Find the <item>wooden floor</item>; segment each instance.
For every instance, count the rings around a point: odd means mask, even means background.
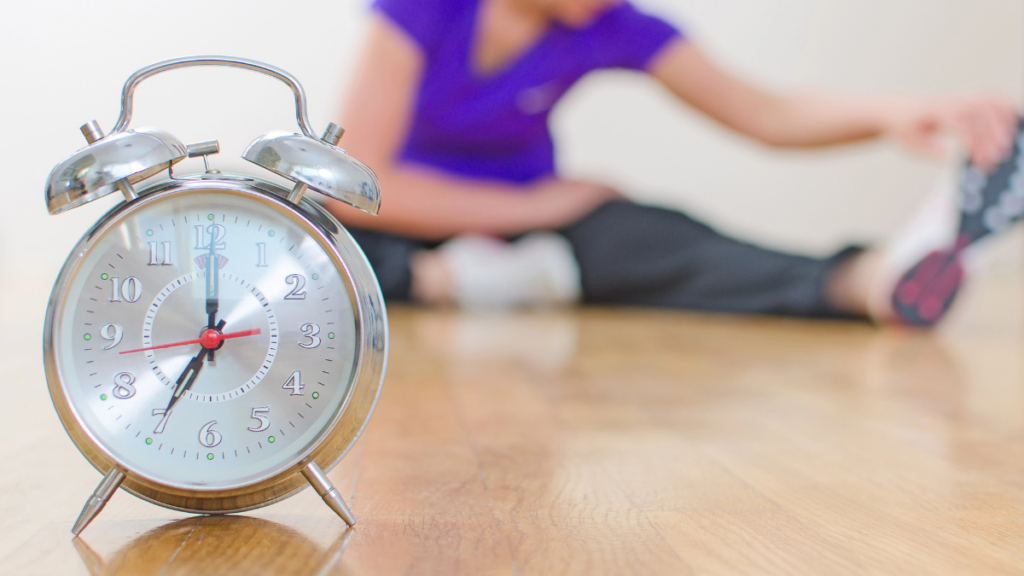
[[[595,310],[487,317],[393,307],[391,364],[379,408],[357,449],[329,475],[348,498],[359,523],[350,532],[311,491],[244,517],[195,517],[164,510],[121,492],[78,540],[68,530],[100,476],[79,456],[54,415],[44,384],[38,343],[47,286],[0,285],[0,300],[8,302],[0,356],[11,380],[4,382],[0,480],[0,574],[504,574],[1022,574],[1024,564],[1024,282],[1016,281],[971,290],[950,323],[933,335],[854,324],[737,318],[651,311]]]

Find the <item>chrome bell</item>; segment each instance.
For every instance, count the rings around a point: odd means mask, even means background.
[[[81,130],[90,144],[55,167],[49,176],[45,190],[47,206],[51,215],[69,210],[119,190],[130,198],[135,196],[132,185],[164,170],[186,157],[186,148],[177,138],[162,130],[142,128],[120,132],[104,137],[97,124],[93,121],[83,126]]]
[[[249,145],[243,154],[244,159],[297,183],[288,199],[296,203],[308,188],[334,199],[344,202],[371,214],[377,214],[380,206],[380,186],[375,174],[371,169],[336,146],[344,130],[332,122],[328,126],[323,136],[318,140],[302,134],[279,131],[264,134]]]
[[[105,137],[94,120],[81,128],[90,144],[59,165],[51,172],[46,189],[47,206],[51,214],[66,211],[116,191],[121,191],[129,201],[137,197],[131,185],[163,171],[187,156],[204,156],[216,152],[213,147],[190,150],[169,133],[152,129],[128,129],[132,114],[134,92],[139,83],[149,77],[173,69],[198,66],[223,66],[250,70],[276,78],[290,87],[295,97],[296,120],[302,133],[271,132],[256,139],[244,152],[245,159],[296,183],[288,199],[296,204],[308,188],[376,215],[380,205],[380,185],[372,170],[336,146],[344,130],[331,122],[321,138],[317,139],[308,119],[305,93],[296,78],[281,69],[257,61],[221,56],[196,56],[160,62],[137,71],[127,81],[122,91],[121,114],[110,135]]]

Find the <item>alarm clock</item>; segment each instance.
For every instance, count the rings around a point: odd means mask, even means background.
[[[59,418],[76,447],[104,477],[71,530],[77,536],[120,488],[157,505],[192,513],[230,513],[254,509],[287,498],[310,484],[348,525],[355,523],[347,504],[325,475],[355,443],[374,409],[385,374],[388,350],[387,316],[380,289],[365,255],[340,223],[306,195],[309,190],[376,215],[380,205],[380,186],[372,170],[336,146],[344,130],[332,123],[319,138],[310,127],[303,88],[289,72],[258,62],[218,55],[167,60],[139,70],[128,79],[122,91],[120,118],[106,136],[94,120],[81,128],[89,144],[53,169],[45,188],[49,213],[58,214],[117,191],[126,197],[88,231],[70,253],[51,292],[45,322],[43,348],[47,385]],[[167,131],[130,127],[135,89],[144,79],[166,71],[191,66],[226,66],[260,72],[282,81],[293,90],[299,133],[280,131],[260,135],[245,150],[242,158],[295,184],[290,189],[250,175],[227,174],[210,168],[207,157],[220,151],[216,140],[186,146]],[[174,175],[173,166],[186,157],[202,157],[207,170],[200,174]]]

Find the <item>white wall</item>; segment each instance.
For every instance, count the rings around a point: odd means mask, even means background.
[[[42,186],[52,166],[85,144],[77,127],[93,117],[108,130],[117,118],[121,85],[132,71],[159,60],[189,54],[218,53],[243,56],[275,64],[297,75],[309,92],[312,121],[318,129],[333,118],[359,38],[365,3],[361,0],[226,3],[222,2],[95,0],[88,2],[59,1],[6,3],[0,27],[0,117],[8,135],[0,145],[8,170],[4,209],[0,211],[0,261],[11,274],[28,272],[52,278],[75,241],[91,222],[117,201],[114,195],[59,217],[46,215]],[[636,75],[606,74],[585,80],[556,113],[555,124],[562,151],[558,160],[567,173],[609,179],[637,198],[683,207],[747,238],[811,252],[824,252],[849,239],[872,240],[892,230],[924,193],[938,168],[932,163],[907,158],[885,143],[810,154],[767,150],[729,135],[674,103],[654,84]],[[936,94],[984,87],[1007,91],[1019,98],[1024,87],[1024,6],[1013,0],[862,0],[846,2],[803,0],[644,0],[643,5],[683,25],[721,63],[775,87],[828,89],[848,93],[901,92]],[[187,142],[219,138],[223,152],[213,162],[223,169],[250,170],[238,154],[251,139],[267,130],[294,127],[289,91],[273,80],[231,69],[176,71],[146,82],[137,92],[135,124],[163,127]]]

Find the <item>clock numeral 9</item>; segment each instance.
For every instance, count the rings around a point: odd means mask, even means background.
[[[251,418],[259,422],[257,425],[247,428],[250,432],[261,432],[267,430],[271,424],[271,419],[266,414],[270,411],[270,406],[265,406],[261,407],[253,407]]]
[[[132,304],[141,298],[143,288],[142,282],[138,278],[133,276],[126,278],[123,284],[120,282],[120,278],[115,276],[110,278],[112,285],[112,289],[110,302],[119,302],[126,301]]]
[[[305,385],[302,383],[300,371],[297,370],[291,373],[290,377],[285,382],[282,387],[284,389],[290,389],[291,391],[290,396],[303,395],[302,391]]]
[[[208,448],[214,447],[220,444],[223,438],[221,434],[211,428],[219,422],[215,420],[206,424],[200,429],[198,438],[201,445]]]
[[[103,347],[104,350],[109,350],[117,346],[121,342],[123,335],[123,328],[117,324],[111,323],[103,326],[100,331],[101,337],[112,342],[108,345]]]
[[[306,297],[306,292],[303,290],[306,283],[306,280],[304,276],[297,274],[292,274],[287,276],[285,280],[287,284],[291,285],[294,284],[294,288],[283,298],[286,300],[304,300]]]
[[[321,339],[318,335],[320,331],[320,327],[314,323],[306,323],[300,326],[303,336],[309,339],[309,343],[300,342],[299,344],[301,347],[309,349],[318,347],[321,343]]]
[[[122,372],[114,375],[114,386],[112,393],[116,398],[123,399],[127,399],[133,397],[136,392],[136,388],[134,387],[135,377],[131,372]]]

